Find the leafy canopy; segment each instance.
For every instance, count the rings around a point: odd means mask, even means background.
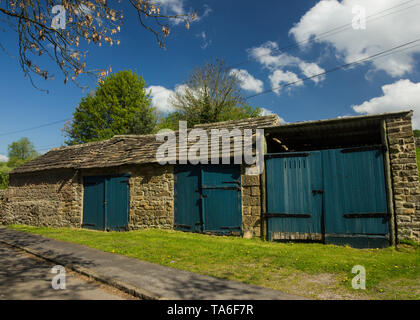
[[[70,145],[102,140],[108,139],[115,135],[130,134],[147,134],[152,132],[156,123],[156,119],[154,114],[154,110],[151,106],[150,94],[146,92],[146,84],[142,77],[131,71],[127,70],[111,75],[101,82],[94,93],[90,94],[83,98],[74,112],[72,121],[64,127],[64,132],[68,139],[66,143]]]
[[[20,166],[26,162],[35,158],[39,155],[36,151],[32,142],[28,138],[24,137],[8,145],[8,154],[9,160],[7,166],[13,168]]]
[[[239,80],[235,75],[230,73],[228,68],[225,67],[223,61],[217,61],[215,64],[207,63],[202,67],[197,67],[184,85],[180,87],[170,99],[170,104],[176,111],[159,123],[159,127],[167,127],[173,129],[177,128],[179,120],[188,121],[188,126],[204,123],[211,123],[229,120],[234,120],[255,117],[261,115],[261,110],[250,106],[246,103],[246,99],[241,90]]]
[[[13,169],[11,168],[10,168],[6,162],[0,162],[0,189],[5,189],[8,187],[9,179],[9,172]]]

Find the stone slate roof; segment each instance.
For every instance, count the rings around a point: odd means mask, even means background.
[[[37,171],[68,168],[79,169],[108,167],[112,167],[130,164],[137,164],[156,163],[156,151],[163,143],[156,140],[156,135],[152,134],[150,135],[131,135],[115,136],[108,140],[83,144],[52,149],[48,152],[29,162],[13,170],[11,174],[32,172]],[[230,121],[201,125],[194,127],[208,130],[225,128],[229,130],[236,128],[243,129],[248,128],[252,129],[259,128],[264,128],[270,126],[279,125],[280,121],[277,115],[269,115],[260,117],[235,121]],[[233,145],[233,138],[231,142]]]

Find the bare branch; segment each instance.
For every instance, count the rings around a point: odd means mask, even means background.
[[[32,78],[34,74],[45,79],[52,79],[53,75],[47,70],[38,64],[45,59],[49,59],[55,63],[65,78],[64,82],[71,80],[80,87],[77,78],[83,74],[95,77],[100,81],[109,74],[110,70],[87,70],[86,65],[86,53],[80,49],[81,41],[101,46],[105,44],[112,46],[121,42],[115,36],[120,32],[124,16],[122,12],[118,10],[113,6],[121,6],[121,3],[102,0],[62,0],[61,4],[66,14],[65,29],[59,29],[52,25],[53,19],[59,19],[53,13],[53,7],[59,3],[49,0],[42,1],[38,0],[6,0],[0,2],[0,26],[17,33],[19,58],[19,63],[24,75],[29,77],[30,81],[34,83]],[[188,29],[190,21],[195,18],[195,14],[187,15],[169,15],[161,13],[159,8],[152,0],[128,0],[131,8],[137,12],[140,26],[151,32],[155,37],[160,47],[165,48],[165,39],[170,33],[169,25],[161,22],[161,20],[182,20]],[[150,18],[151,23],[146,23],[145,18]],[[4,47],[0,44],[0,49],[6,52]]]

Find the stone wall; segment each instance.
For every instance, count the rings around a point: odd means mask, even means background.
[[[6,189],[4,190],[0,190],[0,225],[3,218],[5,215],[6,217],[7,208],[8,194],[8,190]]]
[[[418,169],[416,159],[416,146],[411,123],[411,114],[401,118],[386,119],[391,169],[391,175],[394,198],[394,202],[396,229],[396,235],[398,240],[407,239],[415,239],[420,242],[420,199]]]
[[[174,224],[174,175],[172,166],[150,165],[139,166],[134,170],[130,182],[130,222],[129,226],[131,229],[150,228],[173,228]]]
[[[72,227],[80,226],[81,218],[80,208],[77,204],[78,190],[79,186],[76,172],[72,170],[50,170],[24,174],[14,174],[10,176],[8,194],[7,209],[1,217],[1,224],[23,224],[39,226]]]
[[[245,238],[260,237],[261,235],[261,197],[260,176],[249,176],[245,174],[245,166],[242,169],[241,181],[242,185],[242,223],[243,235]]]

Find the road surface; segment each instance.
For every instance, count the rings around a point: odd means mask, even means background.
[[[97,283],[87,278],[71,272],[66,271],[66,289],[55,290],[52,286],[52,280],[57,274],[52,273],[51,270],[54,265],[6,245],[0,243],[0,300],[20,300],[24,299],[31,300],[43,300],[47,299],[60,300],[121,300],[130,297],[116,290]]]

